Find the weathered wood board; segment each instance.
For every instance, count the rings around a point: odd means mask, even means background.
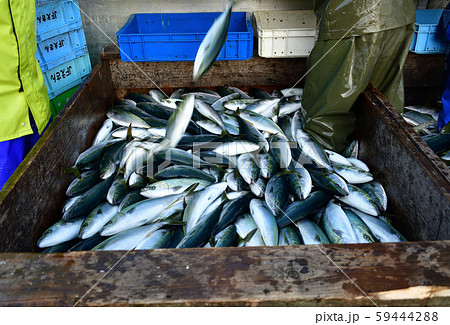
[[[393,244],[293,246],[278,247],[201,249],[133,251],[128,254],[124,251],[106,252],[81,252],[65,254],[0,254],[0,306],[110,306],[375,306],[445,306],[450,304],[450,254],[450,241],[436,242],[405,243]],[[119,260],[118,264],[108,273],[109,269]],[[100,280],[99,284],[92,288]]]
[[[120,60],[119,50],[114,46],[109,46],[104,49],[102,57],[110,62],[112,78],[119,97],[123,97],[131,86],[136,89],[154,88],[156,83],[159,87],[166,88],[193,87],[211,87],[227,85],[238,86],[256,85],[263,86],[281,86],[290,87],[294,85],[303,86],[306,69],[306,58],[288,59],[270,59],[258,57],[255,52],[253,59],[242,61],[217,61],[203,78],[195,84],[192,80],[193,62],[174,62],[168,63],[156,62],[136,63],[124,62]],[[407,58],[404,65],[404,80],[406,97],[405,101],[407,105],[414,105],[430,103],[439,98],[443,75],[445,55],[421,55],[410,53]]]
[[[366,162],[371,169],[376,171],[377,177],[383,184],[389,197],[388,209],[394,216],[394,224],[409,240],[442,240],[450,238],[450,170],[395,110],[382,94],[371,85],[356,106],[356,111],[358,115],[357,136],[360,140],[361,148],[360,159]]]

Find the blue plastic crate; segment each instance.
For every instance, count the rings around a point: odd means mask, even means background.
[[[68,61],[88,53],[87,50],[86,41],[83,29],[80,28],[75,30],[64,33],[42,41],[38,42],[36,56],[40,65],[42,72],[44,72]]]
[[[82,22],[80,12],[78,5],[78,0],[44,0],[42,1],[36,1],[36,18],[37,40],[39,42],[53,37],[57,35],[77,29],[82,28]]]
[[[116,33],[121,53],[121,60],[126,61],[194,61],[199,47],[208,30],[220,13],[188,13],[162,14],[137,14],[131,15],[126,24]],[[250,15],[244,12],[232,12],[227,40],[219,54],[218,60],[244,60],[252,58],[253,52],[253,30],[250,19]]]
[[[414,36],[410,47],[410,51],[420,54],[435,54],[446,53],[447,47],[447,41],[437,37],[438,24],[443,11],[440,9],[425,9],[423,10],[416,10],[416,19]]]
[[[89,55],[83,55],[60,65],[51,69],[50,69],[43,73],[45,82],[47,87],[49,98],[50,100],[56,97],[56,96],[81,83],[82,81],[91,70],[91,65]]]

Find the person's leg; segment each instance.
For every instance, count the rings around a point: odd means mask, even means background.
[[[34,120],[30,113],[30,120],[32,128],[34,133],[29,135],[14,139],[8,141],[0,142],[0,190],[6,182],[14,172],[20,164],[25,157],[40,138]],[[43,132],[47,129],[52,120],[51,118]]]
[[[382,50],[376,64],[372,74],[370,80],[399,112],[403,112],[404,104],[403,66],[409,51],[414,32],[414,25],[408,25],[384,32]]]
[[[354,131],[356,119],[354,113],[350,111],[355,101],[368,84],[374,66],[379,54],[382,42],[382,37],[376,33],[367,35],[339,40],[319,41],[314,48],[307,62],[308,73],[306,77],[302,103],[306,111],[306,130],[324,147],[341,152],[348,142],[347,137]]]
[[[25,137],[21,137],[16,139],[0,142],[0,190],[6,182],[14,172],[21,162],[23,158],[24,154],[25,142]]]

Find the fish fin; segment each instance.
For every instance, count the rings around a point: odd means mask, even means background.
[[[223,201],[229,201],[228,195],[227,197],[225,190],[224,192],[223,192],[221,197]]]
[[[248,242],[255,234],[257,232],[258,228],[256,228],[254,229],[247,234],[243,239],[244,242]]]
[[[211,236],[209,240],[209,243],[211,247],[215,247],[215,240],[214,236]]]
[[[64,172],[68,174],[72,173],[79,179],[81,179],[81,174],[77,167],[75,166],[67,168]]]
[[[228,136],[229,134],[229,133],[225,128],[220,135],[222,137]]]
[[[185,196],[186,195],[193,193],[198,186],[200,184],[198,183],[199,182],[195,183],[189,186],[184,192]]]
[[[132,126],[131,122],[128,128],[127,133],[127,134],[126,138],[127,142],[132,140],[133,139],[132,130]]]

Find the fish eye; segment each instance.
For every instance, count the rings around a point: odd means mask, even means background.
[[[152,185],[148,188],[151,190],[155,190],[156,188],[156,186]]]
[[[366,233],[363,237],[365,240],[370,241],[371,241],[371,239]]]

